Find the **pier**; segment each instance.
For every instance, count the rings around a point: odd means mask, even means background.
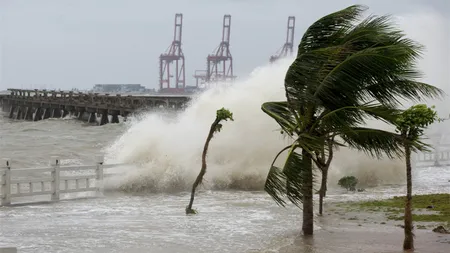
[[[102,125],[109,123],[119,123],[119,115],[125,119],[129,115],[138,111],[148,110],[163,109],[179,110],[186,107],[191,98],[190,95],[160,95],[138,96],[115,94],[116,95],[93,93],[87,93],[68,91],[58,91],[14,89],[7,89],[11,94],[0,95],[0,102],[3,112],[9,113],[9,118],[33,121],[37,121],[52,118],[60,118],[69,115],[74,116],[81,120],[91,123],[95,123]]]

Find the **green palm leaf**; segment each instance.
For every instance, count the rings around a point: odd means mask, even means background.
[[[262,104],[261,109],[278,123],[285,133],[286,133],[291,136],[295,133],[296,128],[297,124],[295,118],[292,114],[288,107],[288,106],[287,102],[267,102]]]
[[[285,198],[289,199],[291,202],[297,206],[299,206],[301,202],[303,197],[301,193],[301,189],[303,186],[302,181],[303,183],[302,177],[304,173],[302,173],[303,167],[303,160],[301,155],[295,152],[295,145],[290,150],[287,157],[282,169],[276,166],[272,165],[267,177],[265,184],[265,189],[268,194],[274,199],[276,203],[284,207],[286,204]]]
[[[348,128],[353,127],[359,126],[365,123],[366,120],[371,119],[376,119],[391,124],[395,121],[402,111],[398,109],[386,106],[379,104],[369,103],[364,105],[356,106],[349,106],[341,107],[332,111],[327,110],[322,112],[313,125],[312,128],[320,127],[327,130],[327,132],[332,132],[342,127]]]
[[[264,188],[267,193],[272,197],[277,204],[283,206],[283,208],[286,204],[285,198],[286,194],[286,190],[285,186],[286,182],[286,175],[283,173],[281,168],[274,166],[272,166],[269,171],[268,175],[267,175]]]
[[[297,58],[290,67],[286,75],[285,84],[288,101],[293,107],[298,109],[307,104],[330,108],[336,108],[346,106],[355,106],[368,101],[376,100],[386,105],[399,105],[399,98],[415,100],[425,97],[438,97],[443,94],[442,90],[413,80],[422,76],[418,70],[413,62],[421,55],[422,46],[404,37],[404,33],[396,28],[391,24],[389,16],[372,16],[355,25],[353,24],[363,7],[352,6],[339,12],[327,16],[313,24],[300,44]],[[348,12],[352,13],[345,22],[334,21],[336,26],[331,25],[324,31],[317,30],[323,27],[324,20],[331,20],[335,17],[348,16]],[[310,42],[315,46],[308,46]],[[324,37],[323,33],[329,34]]]
[[[353,27],[353,22],[357,20],[365,9],[367,9],[366,7],[359,5],[354,5],[339,11],[332,13],[321,18],[311,25],[306,31],[303,36],[298,48],[298,56],[301,56],[307,52],[318,49],[335,45],[340,43],[340,35]]]
[[[341,132],[337,133],[345,142],[349,146],[358,150],[363,151],[367,154],[374,157],[381,158],[385,154],[390,158],[404,156],[403,144],[403,140],[399,134],[398,134],[383,130],[360,127],[358,128],[353,128],[346,131]]]

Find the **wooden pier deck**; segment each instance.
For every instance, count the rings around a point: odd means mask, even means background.
[[[100,119],[97,124],[102,125],[109,123],[119,123],[119,115],[125,118],[130,114],[140,110],[150,110],[158,108],[177,110],[185,108],[191,97],[190,95],[158,95],[140,96],[122,95],[118,94],[114,95],[106,94],[65,91],[32,90],[16,89],[8,89],[9,94],[0,94],[0,104],[3,111],[9,113],[9,118],[36,121],[51,118],[56,118],[65,117],[70,114],[90,123],[96,123],[98,116]]]

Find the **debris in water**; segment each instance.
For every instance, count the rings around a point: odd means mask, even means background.
[[[450,231],[446,230],[443,226],[439,226],[435,228],[432,230],[432,231],[436,233],[446,234],[450,234]]]

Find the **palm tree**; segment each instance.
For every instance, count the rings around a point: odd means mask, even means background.
[[[400,112],[394,108],[400,104],[399,99],[418,100],[423,96],[436,98],[442,92],[433,86],[416,81],[420,74],[415,68],[414,62],[420,55],[421,46],[405,37],[403,33],[391,24],[388,16],[371,16],[357,23],[365,8],[358,4],[320,18],[308,28],[299,44],[297,57],[288,69],[285,78],[286,102],[267,102],[262,105],[262,110],[277,121],[285,133],[292,138],[292,144],[282,150],[276,156],[271,166],[265,185],[265,189],[279,205],[285,205],[284,196],[297,206],[303,205],[303,231],[305,235],[313,235],[313,162],[317,163],[316,152],[329,153],[331,149],[327,143],[331,137],[339,137],[340,141],[333,140],[332,145],[345,145],[362,150],[373,156],[378,157],[384,154],[390,157],[403,155],[401,139],[399,135],[391,132],[363,127],[367,118],[381,119],[392,123]],[[273,165],[283,151],[288,151],[286,160],[281,168]]]
[[[420,104],[411,107],[402,113],[395,122],[397,126],[397,130],[400,134],[404,143],[406,167],[407,183],[407,191],[405,203],[404,229],[405,237],[403,245],[404,250],[409,250],[414,248],[414,238],[412,222],[412,180],[411,157],[411,152],[417,150],[417,146],[411,145],[411,143],[421,143],[420,148],[425,148],[428,146],[419,141],[423,134],[423,130],[435,121],[439,120],[436,112],[433,107],[429,108],[424,104]]]
[[[230,120],[233,121],[233,113],[228,110],[224,108],[222,108],[216,111],[216,117],[212,124],[211,124],[209,132],[206,140],[204,146],[202,154],[202,164],[201,169],[195,181],[194,182],[192,187],[190,200],[188,205],[185,209],[186,214],[196,214],[196,211],[192,208],[195,196],[195,192],[197,187],[202,183],[204,175],[206,174],[207,167],[206,158],[210,142],[216,132],[220,132],[222,128],[221,122]]]

